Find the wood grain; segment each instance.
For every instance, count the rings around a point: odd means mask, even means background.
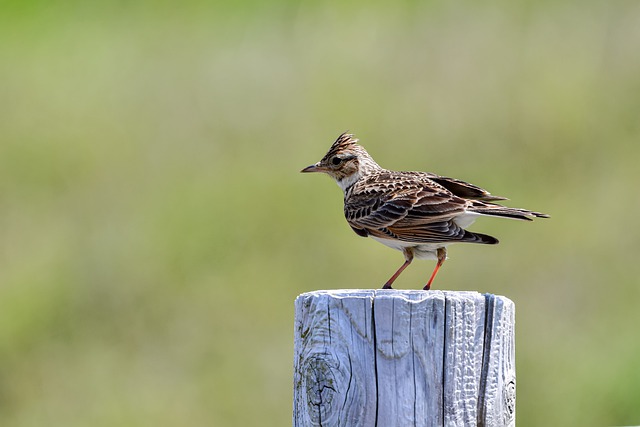
[[[515,390],[514,305],[508,298],[469,292],[376,290],[336,290],[305,293],[298,297],[295,304],[293,426],[510,426],[515,425]]]

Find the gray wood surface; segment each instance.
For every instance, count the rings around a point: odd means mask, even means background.
[[[376,290],[332,290],[301,294],[295,301],[293,426],[381,426],[515,426],[515,389],[514,304],[508,298],[473,292]]]

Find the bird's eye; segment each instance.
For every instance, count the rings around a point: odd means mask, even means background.
[[[333,165],[339,165],[342,161],[342,159],[336,156],[337,157],[333,157],[331,161]]]

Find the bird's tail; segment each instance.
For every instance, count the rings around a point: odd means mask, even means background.
[[[493,203],[489,203],[478,201],[474,201],[470,208],[467,210],[483,215],[503,217],[521,220],[531,221],[535,218],[549,218],[549,215],[543,213],[517,208],[512,208]]]
[[[489,244],[498,244],[499,240],[492,236],[484,234],[469,231],[465,229],[465,235],[462,241],[470,243]]]

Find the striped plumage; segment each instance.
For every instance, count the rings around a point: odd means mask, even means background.
[[[522,209],[506,207],[495,202],[506,198],[491,195],[484,189],[460,180],[425,172],[402,172],[386,170],[379,166],[351,134],[343,133],[333,144],[325,156],[317,163],[306,168],[301,172],[324,172],[333,177],[344,192],[344,214],[351,228],[360,236],[372,238],[390,247],[402,251],[406,261],[400,268],[385,284],[382,288],[391,288],[393,282],[414,258],[425,259],[437,259],[438,263],[424,289],[429,289],[438,270],[446,258],[446,246],[452,243],[462,242],[488,244],[497,244],[498,240],[494,237],[465,230],[479,216],[498,216],[530,221],[535,217],[547,218],[546,214]]]

